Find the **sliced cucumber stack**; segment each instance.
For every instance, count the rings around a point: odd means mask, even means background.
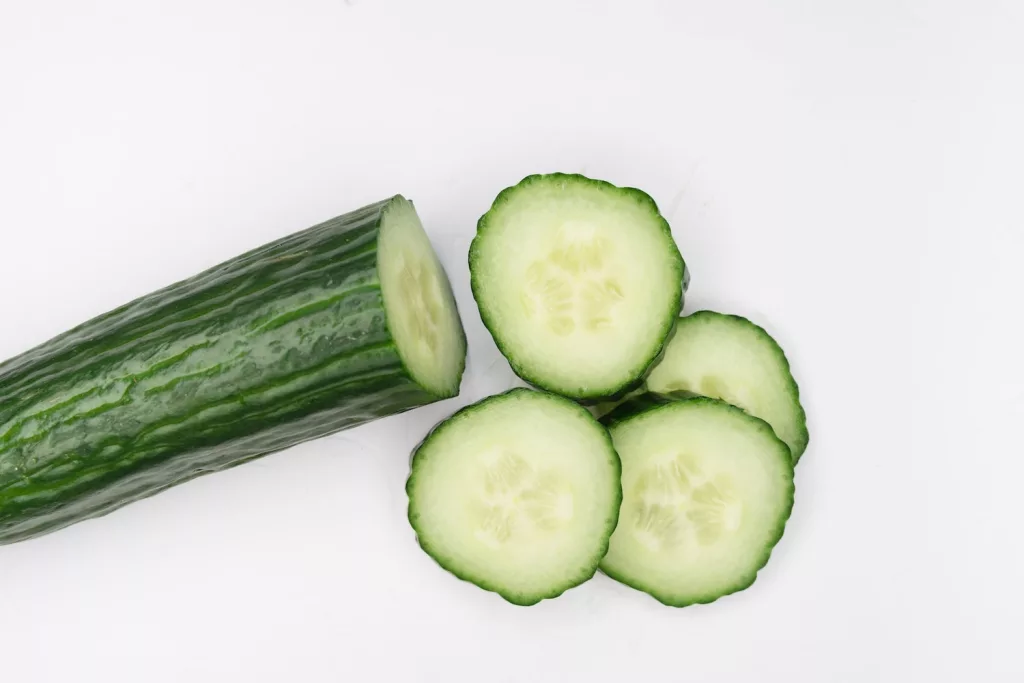
[[[604,573],[673,607],[709,602],[751,586],[782,536],[794,502],[794,466],[809,443],[805,415],[785,353],[766,331],[744,318],[707,311],[677,318],[690,277],[665,220],[648,194],[576,175],[533,175],[501,193],[479,222],[469,255],[472,291],[487,329],[518,376],[546,392],[520,388],[470,406],[438,426],[415,452],[408,486],[409,516],[422,547],[445,569],[518,605],[534,604],[589,579],[597,564]]]
[[[764,329],[742,317],[709,311],[701,311],[679,319],[676,330],[661,359],[653,368],[646,380],[647,390],[665,394],[689,392],[723,400],[767,421],[791,450],[794,462],[800,458],[806,448],[809,438],[804,410],[800,401],[798,386],[791,373],[788,361],[782,349]]]
[[[604,573],[673,607],[708,602],[751,586],[782,535],[794,501],[793,465],[788,448],[765,422],[716,399],[698,398],[664,403],[639,401],[640,411],[630,414],[627,403],[606,417],[615,447],[621,457],[623,498],[619,521],[601,568]]]
[[[643,192],[574,174],[534,175],[503,191],[480,221],[469,254],[472,290],[485,324],[517,375],[533,385],[576,399],[598,399],[618,394],[639,383],[667,340],[679,312],[688,279],[686,267],[667,225],[653,199]]]
[[[414,452],[408,481],[409,519],[422,548],[444,569],[517,605],[532,605],[591,579],[606,551],[617,520],[621,498],[619,461],[607,432],[581,405],[548,393],[518,388],[466,407],[437,426]]]

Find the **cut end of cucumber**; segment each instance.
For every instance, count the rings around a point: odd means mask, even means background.
[[[408,486],[409,517],[422,547],[445,569],[516,604],[527,605],[556,596],[594,575],[617,520],[621,495],[618,458],[605,431],[582,407],[558,396],[526,389],[515,389],[465,408],[438,426],[415,452]]]
[[[783,350],[764,329],[742,317],[709,311],[700,311],[679,319],[675,332],[662,357],[647,377],[646,386],[649,391],[665,394],[688,392],[722,400],[768,422],[791,450],[794,461],[799,460],[808,443],[808,433],[805,413],[800,401],[798,388]]]
[[[411,202],[399,196],[393,199],[383,210],[378,248],[378,267],[389,328],[403,362],[415,381],[431,393],[440,397],[450,397],[458,394],[465,362],[466,342],[456,305],[447,276],[434,251]]]
[[[685,267],[667,224],[651,198],[643,192],[576,175],[556,174],[530,177],[499,195],[490,211],[481,220],[469,255],[473,288],[484,321],[517,374],[536,385],[577,399],[610,396],[636,382],[660,351],[680,310]]]
[[[700,398],[662,404],[613,425],[610,432],[622,462],[623,503],[618,526],[613,536],[601,570],[618,580],[648,593],[665,604],[677,606],[708,602],[750,586],[783,532],[793,504],[793,471],[788,449],[767,424],[722,401]]]

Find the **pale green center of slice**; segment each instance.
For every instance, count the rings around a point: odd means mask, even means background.
[[[402,311],[406,318],[406,325],[419,342],[423,344],[430,350],[436,350],[439,338],[439,327],[443,309],[440,286],[434,271],[425,267],[421,260],[410,254],[406,254],[400,277],[400,292],[407,305],[402,307]]]
[[[526,271],[526,287],[521,296],[522,309],[528,318],[541,318],[556,335],[566,336],[579,329],[592,332],[608,327],[612,322],[616,306],[624,297],[621,284],[608,266],[610,245],[585,224],[567,223],[557,230],[553,245],[544,256],[531,262]]]
[[[639,543],[653,551],[672,551],[694,542],[702,546],[712,545],[738,530],[742,521],[743,507],[728,476],[722,474],[707,476],[693,456],[681,453],[660,459],[638,477],[631,490],[633,526],[632,533]]]
[[[572,520],[574,513],[574,496],[569,486],[551,470],[540,470],[532,466],[523,458],[510,451],[502,451],[483,458],[480,473],[483,483],[480,496],[472,502],[470,512],[476,523],[475,537],[488,547],[499,548],[508,543],[532,538],[538,534],[555,531]]]

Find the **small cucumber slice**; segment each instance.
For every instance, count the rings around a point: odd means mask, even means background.
[[[594,400],[614,395],[640,383],[646,370],[661,351],[679,313],[689,274],[666,222],[651,197],[637,189],[620,187],[578,175],[553,174],[531,176],[500,194],[489,211],[480,219],[469,257],[472,289],[484,323],[517,374],[531,384],[576,399]]]
[[[437,426],[414,452],[408,485],[409,519],[421,546],[442,568],[517,605],[531,605],[585,582],[595,574],[617,521],[621,499],[620,464],[607,432],[584,408],[571,401],[545,392],[516,388],[464,408]]]
[[[709,311],[700,311],[679,319],[674,335],[666,346],[663,356],[650,372],[646,380],[647,391],[667,394],[687,392],[724,400],[768,422],[789,447],[795,463],[805,451],[809,440],[805,412],[800,402],[799,389],[792,375],[788,361],[782,349],[764,329],[742,317]]]
[[[679,606],[709,602],[749,587],[781,538],[794,501],[793,467],[789,450],[765,422],[721,401],[703,398],[663,402],[631,401],[607,416],[614,445],[621,458],[623,498],[619,521],[600,569],[612,578],[648,593],[666,605]],[[639,407],[639,413],[623,414],[630,404]]]

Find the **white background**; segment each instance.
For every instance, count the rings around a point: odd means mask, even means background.
[[[31,542],[0,547],[0,678],[6,681],[247,681],[700,681],[1024,681],[1022,658],[1024,330],[1020,321],[1024,248],[1024,3],[973,1],[738,2],[401,0],[4,2],[0,17],[0,357],[12,356],[96,314],[277,237],[400,191],[415,200],[453,281],[470,340],[470,366],[460,398],[354,430],[193,482],[110,515]],[[748,315],[775,333],[792,360],[810,418],[811,446],[798,468],[797,506],[780,546],[752,589],[709,606],[673,610],[601,576],[555,600],[525,610],[450,577],[420,552],[404,517],[409,450],[433,423],[461,406],[514,382],[483,328],[469,292],[466,252],[476,221],[499,190],[532,172],[579,172],[646,189],[663,206],[694,276],[687,311],[707,307]]]

